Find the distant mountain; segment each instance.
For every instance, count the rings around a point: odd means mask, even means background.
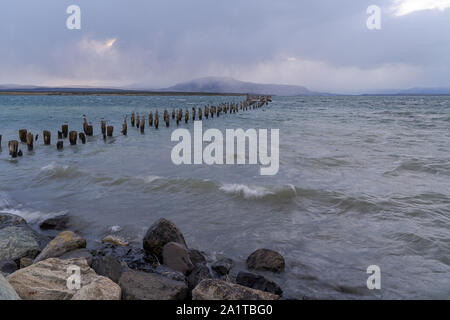
[[[197,92],[220,93],[245,93],[265,95],[293,96],[304,95],[321,95],[322,93],[313,92],[302,86],[269,84],[261,84],[241,81],[230,78],[222,77],[206,77],[182,83],[180,83],[168,88],[160,89],[162,91],[187,92]]]

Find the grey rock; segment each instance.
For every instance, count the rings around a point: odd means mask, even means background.
[[[86,247],[86,240],[80,236],[70,231],[65,231],[61,233],[50,242],[36,258],[34,261],[34,263],[50,258],[55,257],[59,257],[64,254],[72,251],[78,249]]]
[[[184,245],[187,249],[187,246],[184,237],[175,224],[165,219],[160,219],[151,226],[146,233],[143,240],[143,247],[146,253],[152,255],[156,256],[163,263],[163,246],[170,242],[175,242]]]
[[[14,272],[18,269],[17,266],[17,265],[14,261],[8,260],[1,260],[0,263],[0,274],[3,274],[3,276],[6,276]]]
[[[215,271],[218,275],[223,276],[228,275],[233,265],[233,260],[232,260],[228,258],[223,258],[213,263],[211,267],[213,271]]]
[[[69,217],[66,215],[61,215],[47,219],[40,223],[39,227],[43,230],[56,230],[60,231],[65,230],[68,228],[69,222]]]
[[[87,262],[89,266],[92,266],[93,258],[93,257],[89,250],[88,250],[84,248],[82,249],[77,249],[66,253],[59,256],[60,259],[65,260],[71,259],[82,258],[86,259]]]
[[[190,259],[188,250],[184,245],[174,242],[170,242],[163,246],[163,260],[165,265],[174,270],[180,272],[184,274],[188,274],[193,270],[194,266]]]
[[[264,271],[270,271],[278,273],[285,271],[285,261],[283,257],[277,252],[272,250],[266,249],[259,249],[254,252],[248,257],[247,262],[247,268]]]
[[[197,264],[194,268],[190,274],[187,278],[187,280],[188,286],[190,290],[194,289],[200,282],[206,279],[212,279],[213,277],[210,270],[206,265],[202,264]]]
[[[117,259],[107,256],[99,257],[94,260],[92,264],[92,268],[96,271],[97,274],[107,277],[116,283],[118,283],[122,274],[122,270],[123,268],[121,263]]]
[[[207,264],[207,261],[203,253],[198,250],[192,249],[190,249],[189,252],[189,256],[191,260],[194,265],[203,264]]]
[[[25,268],[33,264],[33,259],[25,257],[20,259],[20,264],[19,262],[20,269]]]
[[[21,258],[25,257],[34,258],[39,254],[40,250],[38,239],[34,231],[26,225],[21,224],[19,225],[11,225],[0,229],[0,260],[12,260],[18,263]]]
[[[11,226],[27,225],[27,224],[26,220],[19,216],[7,213],[0,213],[0,229]]]
[[[216,279],[211,279],[207,280],[203,280],[192,292],[192,296],[193,300],[278,300],[280,297],[277,295],[249,288],[236,284],[231,283]]]
[[[123,273],[120,279],[119,284],[122,290],[122,300],[183,300],[187,297],[188,289],[185,283],[172,280],[157,274],[154,274],[137,271],[130,271]]]
[[[151,270],[152,273],[156,273],[173,280],[176,281],[186,282],[186,278],[184,274],[178,271],[174,271],[174,270],[164,265],[158,265],[157,267]]]
[[[263,291],[268,292],[281,296],[283,292],[282,290],[275,282],[260,275],[246,272],[239,272],[236,279],[236,283],[243,286]]]
[[[0,274],[0,301],[7,300],[20,300],[20,298],[14,289],[4,277]]]

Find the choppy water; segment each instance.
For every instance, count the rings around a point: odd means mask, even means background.
[[[3,136],[3,150],[0,154],[0,210],[20,214],[33,223],[59,213],[67,213],[74,218],[73,227],[83,233],[92,242],[111,232],[111,227],[120,226],[119,233],[131,240],[140,241],[147,228],[161,216],[175,222],[183,232],[190,247],[231,256],[241,268],[248,254],[260,247],[272,248],[282,253],[287,261],[287,271],[279,276],[270,275],[283,287],[286,297],[295,298],[432,298],[450,299],[450,97],[276,97],[270,107],[237,115],[224,115],[217,119],[203,121],[203,128],[280,128],[280,172],[274,177],[260,177],[258,166],[174,166],[170,160],[172,128],[146,129],[145,136],[129,126],[127,138],[119,134],[123,115],[135,111],[148,114],[150,110],[184,107],[221,101],[239,101],[242,97],[200,97],[0,96],[0,132]],[[99,134],[99,121],[102,116],[115,126],[116,137],[105,142],[98,134],[85,145],[67,146],[59,153],[54,145],[57,131],[63,122],[69,121],[70,129],[81,130],[83,113],[95,124],[95,133]],[[7,150],[7,140],[17,139],[21,127],[40,134],[39,143],[31,154],[24,150],[24,158],[10,160]],[[366,268],[374,263],[382,269],[382,290],[375,292],[366,289]],[[49,148],[42,145],[42,129],[52,130],[53,145]]]

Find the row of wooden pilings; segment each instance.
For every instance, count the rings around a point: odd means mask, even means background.
[[[241,111],[246,111],[250,109],[256,109],[268,104],[270,100],[265,96],[260,96],[257,101],[253,98],[239,103],[223,103],[216,106],[193,107],[191,113],[189,108],[185,109],[183,117],[183,109],[173,109],[171,114],[165,109],[163,115],[163,121],[167,127],[170,127],[170,119],[176,122],[177,126],[184,120],[186,124],[191,120],[193,121],[197,120],[202,121],[204,117],[207,119],[216,117],[220,117],[221,114],[235,114]],[[64,145],[63,139],[69,138],[70,145],[77,145],[78,138],[85,145],[88,136],[93,136],[93,126],[91,122],[88,123],[86,116],[83,114],[83,132],[69,131],[69,127],[68,123],[63,124],[58,132],[58,140],[56,146],[58,150],[62,150]],[[34,142],[38,141],[39,135],[35,135],[22,128],[19,132],[19,138],[20,142],[27,145],[28,152],[34,150]],[[141,133],[145,133],[145,126],[147,122],[146,117],[138,113],[132,112],[130,121],[131,126],[139,129]],[[19,141],[15,140],[10,140],[8,144],[9,153],[12,158],[23,156],[23,152],[19,148]],[[102,118],[100,122],[101,132],[105,140],[109,137],[113,137],[114,127],[110,125],[107,126],[106,121]],[[159,128],[159,113],[157,110],[154,115],[151,111],[148,117],[148,123],[149,127]],[[43,130],[43,137],[44,145],[51,145],[51,132],[47,130]],[[127,117],[125,115],[121,133],[127,136]],[[2,135],[0,135],[0,150],[2,142]]]

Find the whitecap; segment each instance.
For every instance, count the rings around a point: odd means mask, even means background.
[[[220,187],[220,190],[224,191],[226,193],[231,194],[235,194],[243,196],[246,199],[253,199],[262,198],[268,195],[272,195],[275,193],[263,187],[258,187],[256,186],[252,187],[242,184],[225,184]]]

